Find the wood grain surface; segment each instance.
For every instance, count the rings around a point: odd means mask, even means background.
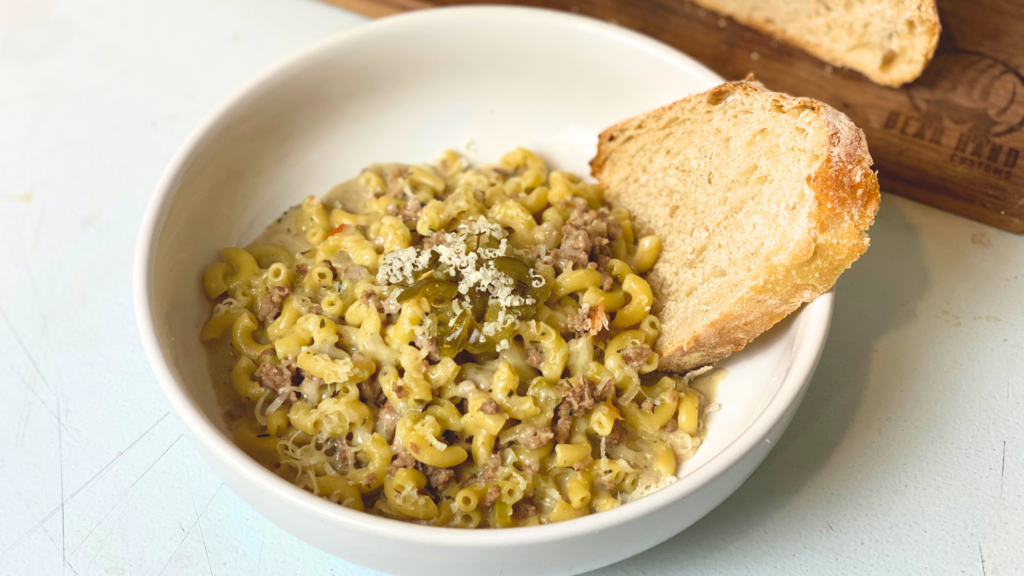
[[[877,86],[856,72],[833,68],[805,53],[684,0],[521,0],[497,3],[551,7],[598,18],[637,30],[674,46],[696,58],[727,79],[741,79],[751,72],[770,89],[821,99],[847,114],[865,131],[883,189],[1013,232],[1024,233],[1024,110],[1024,4],[1024,0],[938,0],[943,32],[935,58],[920,79],[899,89]],[[331,3],[374,17],[433,6],[478,3],[465,0],[325,0]]]

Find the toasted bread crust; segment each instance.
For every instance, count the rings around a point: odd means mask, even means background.
[[[800,306],[831,289],[837,279],[868,247],[869,241],[865,232],[872,223],[881,201],[877,179],[870,167],[872,161],[862,132],[845,115],[820,102],[767,91],[757,82],[743,81],[729,83],[613,126],[600,134],[597,154],[591,162],[592,174],[602,182],[608,181],[607,163],[620,145],[628,140],[632,132],[656,123],[659,118],[701,100],[712,101],[738,92],[751,97],[762,105],[785,111],[799,106],[812,111],[828,131],[828,144],[822,160],[807,182],[813,193],[813,217],[808,235],[812,240],[797,250],[790,259],[776,262],[762,271],[759,281],[716,312],[714,320],[702,326],[665,326],[663,333],[682,333],[682,338],[670,339],[663,335],[656,344],[661,369],[682,372],[713,363],[740,349]],[[650,277],[657,302],[661,300],[662,282],[670,281],[671,275],[663,272],[678,264],[661,259],[656,266],[668,267]],[[643,196],[644,190],[629,190],[629,197]],[[663,323],[684,321],[662,317]],[[654,310],[657,314],[665,304],[661,301]],[[644,227],[645,223],[637,219],[638,226]],[[616,194],[609,197],[614,204]]]
[[[779,39],[833,65],[857,70],[874,82],[884,86],[899,87],[918,78],[933,58],[941,33],[941,26],[935,0],[916,0],[910,8],[906,16],[917,22],[925,23],[930,30],[925,51],[919,55],[921,59],[919,65],[909,69],[902,73],[877,70],[862,69],[841,58],[830,58],[822,46],[813,38],[798,36],[769,21],[734,13],[725,14],[743,25]],[[720,6],[713,0],[694,0],[694,2],[714,11],[721,11]]]

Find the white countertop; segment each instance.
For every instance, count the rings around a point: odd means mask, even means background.
[[[237,86],[274,61],[326,35],[360,24],[363,18],[307,0],[93,0],[4,0],[0,5],[0,328],[0,510],[0,575],[205,575],[371,574],[298,541],[258,515],[222,484],[193,451],[154,381],[138,341],[131,301],[131,264],[138,223],[163,166],[195,125]],[[764,464],[736,494],[689,530],[651,551],[596,574],[675,575],[963,574],[995,576],[1024,575],[1024,260],[1024,239],[886,194],[872,234],[872,249],[840,280],[831,335],[807,398],[788,431]]]

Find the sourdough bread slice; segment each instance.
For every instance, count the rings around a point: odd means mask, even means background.
[[[797,46],[827,62],[859,71],[876,83],[896,87],[916,79],[922,72],[934,53],[941,30],[935,0],[694,0],[699,4]]]
[[[591,162],[592,173],[606,188],[607,201],[630,210],[638,235],[658,235],[662,241],[662,255],[647,276],[655,295],[654,313],[660,317],[664,331],[656,345],[661,369],[682,372],[716,362],[742,347],[803,304],[830,290],[838,277],[869,247],[866,232],[877,211],[881,197],[863,134],[845,115],[820,102],[767,91],[756,81],[728,83],[615,125],[600,134],[597,154]]]

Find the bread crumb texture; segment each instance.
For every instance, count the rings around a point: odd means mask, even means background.
[[[934,0],[695,0],[698,4],[727,15],[746,25],[786,41],[830,63],[859,71],[876,83],[896,87],[916,79],[924,70],[936,49],[941,29]]]
[[[656,295],[654,311],[662,321],[663,333],[656,346],[663,369],[682,372],[716,362],[742,347],[803,304],[829,290],[838,278],[869,246],[866,231],[872,223],[880,202],[879,188],[863,133],[846,116],[821,102],[768,91],[756,81],[731,82],[615,125],[600,134],[597,154],[591,162],[593,175],[607,188],[606,199],[631,211],[638,232],[662,237],[662,255],[647,277]]]

